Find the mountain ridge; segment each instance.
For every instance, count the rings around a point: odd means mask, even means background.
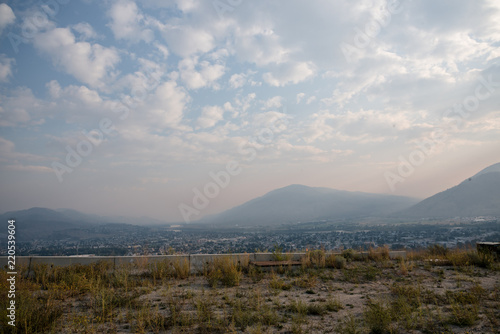
[[[460,217],[495,216],[500,217],[500,162],[485,168],[478,173],[466,179],[457,185],[427,198],[411,207],[396,214],[404,218],[426,219],[431,218],[438,219]]]
[[[314,221],[364,217],[376,215],[384,215],[392,211],[408,207],[419,201],[408,197],[358,192],[353,192],[322,187],[310,187],[303,185],[293,184],[288,186],[273,190],[261,196],[248,201],[247,202],[218,214],[200,220],[199,222],[226,225],[250,226],[261,225],[275,225],[308,221]]]

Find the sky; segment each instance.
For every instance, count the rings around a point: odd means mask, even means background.
[[[0,212],[36,207],[69,208],[102,215],[147,216],[172,222],[191,221],[228,209],[272,190],[293,184],[424,198],[447,189],[500,160],[500,2],[493,0],[362,0],[358,1],[338,0],[109,0],[99,1],[39,0],[35,1],[0,1]]]

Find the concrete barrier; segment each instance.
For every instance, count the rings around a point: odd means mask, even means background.
[[[181,261],[188,261],[191,273],[201,273],[206,265],[217,258],[230,258],[243,266],[247,266],[250,261],[272,261],[276,260],[274,253],[239,253],[237,254],[202,254],[180,255],[135,256],[16,256],[16,268],[24,267],[28,268],[36,264],[46,264],[52,266],[69,266],[75,264],[87,265],[93,263],[104,261],[112,264],[113,268],[126,264],[130,264],[139,267],[145,267],[151,263],[168,260],[172,262]],[[306,253],[285,253],[282,255],[293,261],[299,261],[304,257]],[[390,251],[389,255],[391,259],[400,258],[406,258],[406,251]],[[0,268],[6,268],[8,261],[8,256],[0,256]],[[360,252],[363,257],[367,256],[369,252]],[[335,252],[332,254],[341,254]]]

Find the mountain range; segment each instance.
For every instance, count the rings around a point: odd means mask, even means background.
[[[165,222],[146,217],[135,218],[129,217],[113,217],[101,216],[93,214],[87,214],[71,209],[62,209],[54,210],[46,208],[34,207],[29,209],[16,211],[11,211],[0,215],[0,220],[5,222],[10,219],[16,219],[16,239],[22,241],[37,239],[76,237],[95,234],[96,228],[105,226],[113,228],[123,228],[124,225],[132,226],[133,225],[163,225],[167,223]]]
[[[369,217],[388,218],[397,218],[405,220],[440,219],[459,217],[493,216],[500,217],[500,163],[497,163],[468,178],[456,186],[421,201],[408,197],[344,191],[327,188],[292,185],[272,191],[260,197],[251,200],[243,204],[218,214],[203,218],[195,223],[226,227],[245,227],[266,226],[304,222],[330,221],[346,219],[361,219]],[[35,207],[27,210],[13,211],[0,215],[2,222],[15,217],[17,221],[17,232],[22,239],[29,240],[39,238],[52,238],[56,235],[77,235],[103,224],[152,225],[166,225],[166,222],[145,217],[138,218],[122,217],[105,217],[83,213],[69,209],[54,210]]]
[[[201,222],[231,226],[267,226],[291,223],[358,218],[370,216],[383,216],[409,207],[417,203],[417,199],[399,196],[344,191],[327,188],[315,187],[310,187],[302,185],[291,185],[271,192],[217,215],[205,218]]]
[[[406,197],[343,191],[326,188],[315,188],[299,185],[293,185],[272,191],[263,196],[249,201],[241,205],[216,215],[200,220],[203,222],[231,226],[252,226],[261,225],[265,226],[290,223],[307,222],[326,220],[351,219],[371,217],[409,219],[413,220],[428,219],[439,219],[459,217],[493,216],[500,217],[500,162],[484,169],[456,186],[421,201]]]

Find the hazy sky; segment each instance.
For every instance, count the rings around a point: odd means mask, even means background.
[[[146,215],[171,221],[183,220],[179,207],[193,220],[232,207],[276,188],[294,184],[329,187],[338,189],[423,197],[445,190],[489,165],[500,161],[500,2],[459,0],[434,1],[262,0],[197,0],[99,1],[39,0],[35,1],[2,1],[0,12],[0,212],[37,206],[75,209],[96,214]]]

